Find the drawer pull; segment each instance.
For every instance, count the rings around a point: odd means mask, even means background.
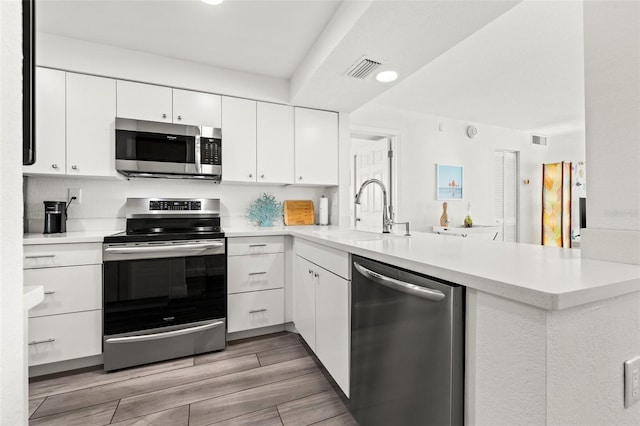
[[[247,275],[253,276],[258,275],[264,275],[268,273],[266,272],[252,272]]]
[[[49,339],[37,341],[32,341],[28,343],[29,346],[46,343],[50,343],[55,341],[55,339],[53,338],[49,338]]]
[[[44,254],[42,255],[37,255],[25,256],[25,259],[30,259],[47,258],[53,258],[57,256],[54,254]]]
[[[265,247],[268,245],[266,244],[252,244],[248,246],[251,248],[258,247]]]
[[[44,295],[52,295],[56,293],[55,291],[46,291],[45,290]]]
[[[252,314],[255,313],[266,312],[267,310],[266,308],[263,308],[259,309],[251,310],[248,312]]]

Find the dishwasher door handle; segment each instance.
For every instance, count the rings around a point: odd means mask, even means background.
[[[354,261],[354,266],[359,273],[377,283],[399,291],[435,302],[441,301],[445,298],[445,294],[440,291],[420,286],[385,276],[370,270]]]

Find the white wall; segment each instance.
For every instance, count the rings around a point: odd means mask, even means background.
[[[583,233],[582,255],[590,258],[640,264],[640,153],[640,1],[627,1],[591,2],[584,3],[585,91],[587,129],[586,142],[587,163],[590,181],[587,187],[588,232]]]
[[[281,103],[289,103],[289,84],[287,80],[240,72],[167,57],[44,33],[38,33],[36,37],[37,47],[37,65],[79,72],[182,88]]]
[[[68,210],[68,231],[93,230],[124,230],[125,206],[126,197],[186,197],[221,198],[221,220],[222,228],[247,224],[245,213],[250,204],[264,192],[273,193],[280,202],[286,199],[313,199],[317,214],[319,199],[323,194],[330,198],[330,210],[335,210],[332,204],[335,188],[322,188],[287,186],[216,184],[204,181],[136,178],[130,180],[122,179],[91,179],[52,177],[28,177],[26,188],[26,216],[29,220],[29,232],[41,232],[43,227],[44,208],[43,201],[64,201],[68,199],[68,188],[80,188],[82,192],[82,203],[78,205],[71,205]]]
[[[0,425],[19,425],[26,424],[27,389],[26,384],[26,358],[24,340],[25,315],[23,311],[22,280],[22,179],[21,172],[22,138],[21,86],[22,82],[21,69],[22,48],[21,41],[21,7],[19,1],[0,1],[0,200]]]
[[[464,201],[448,201],[449,220],[455,225],[462,225],[467,209],[467,202],[471,202],[471,214],[475,225],[495,225],[494,206],[494,151],[500,149],[520,152],[520,178],[518,184],[520,195],[520,242],[540,243],[542,163],[564,161],[584,161],[584,145],[580,132],[569,135],[550,135],[548,147],[530,145],[530,133],[516,130],[399,110],[370,103],[350,114],[351,125],[379,127],[400,130],[398,154],[398,220],[410,220],[413,228],[419,231],[431,231],[431,226],[439,224],[439,219],[442,212],[442,201],[436,200],[436,182],[435,163],[464,165]],[[471,123],[478,128],[478,135],[471,140],[466,134],[466,129]],[[524,179],[530,179],[530,185],[523,184]],[[441,123],[444,131],[438,131]]]

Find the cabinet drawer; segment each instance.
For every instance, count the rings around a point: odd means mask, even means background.
[[[72,244],[58,244],[24,245],[24,258],[23,269],[42,268],[47,268],[61,266],[96,264],[102,264],[102,243],[76,243]]]
[[[228,258],[228,294],[278,288],[284,288],[284,253],[274,253],[249,256],[234,256]]]
[[[284,252],[284,236],[269,236],[267,237],[248,237],[228,238],[228,243],[227,248],[228,252],[228,256],[247,255],[277,253]]]
[[[34,318],[30,318],[28,322],[28,354],[30,366],[102,354],[102,310],[91,311]]]
[[[284,324],[284,289],[270,290],[258,291],[246,293],[234,294],[228,296],[228,333],[275,325]]]
[[[348,280],[350,279],[350,275],[349,254],[346,252],[327,247],[297,238],[296,237],[294,249],[296,254],[325,269],[339,276]]]
[[[24,285],[40,285],[44,287],[45,297],[43,302],[29,310],[29,317],[33,317],[102,309],[102,265],[85,265],[68,267],[52,268],[29,269],[24,271]]]

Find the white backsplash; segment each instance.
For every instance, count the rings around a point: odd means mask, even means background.
[[[235,184],[216,184],[206,181],[138,178],[130,179],[100,179],[57,177],[25,177],[25,218],[28,232],[37,233],[43,231],[44,211],[43,201],[59,201],[68,200],[68,188],[78,188],[82,190],[81,204],[73,204],[68,207],[67,231],[123,230],[125,225],[125,203],[127,197],[140,197],[221,198],[221,227],[249,224],[244,214],[249,205],[264,192],[274,194],[279,201],[290,199],[310,199],[314,201],[317,218],[319,201],[323,194],[330,199],[330,222],[337,224],[336,187],[323,188],[311,187]]]

